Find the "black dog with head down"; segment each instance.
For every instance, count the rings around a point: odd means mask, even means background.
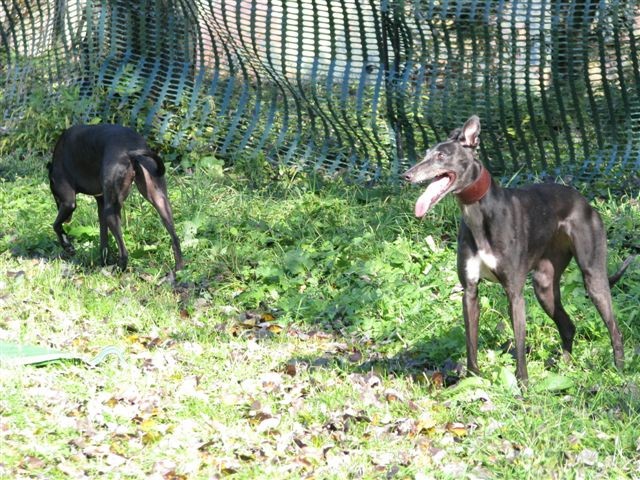
[[[127,268],[128,254],[121,232],[121,209],[134,181],[141,194],[155,207],[171,237],[176,270],[183,268],[184,264],[178,238],[175,232],[171,208],[164,179],[165,167],[159,156],[149,149],[144,138],[131,129],[118,125],[103,124],[99,125],[82,125],[71,127],[62,134],[55,147],[52,162],[48,163],[50,186],[58,208],[58,214],[53,226],[61,245],[68,254],[74,254],[75,250],[62,226],[64,222],[69,221],[76,207],[76,194],[81,193],[93,196],[97,201],[100,230],[100,250],[103,263],[107,261],[107,230],[111,231],[115,238],[119,249],[118,265],[123,270]]]

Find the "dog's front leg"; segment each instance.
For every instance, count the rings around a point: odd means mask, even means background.
[[[516,356],[516,376],[524,386],[528,381],[528,374],[526,362],[526,344],[525,340],[526,334],[526,319],[525,304],[523,295],[524,281],[521,285],[505,288],[509,302],[510,316],[512,321],[512,325],[514,333]]]
[[[479,371],[477,358],[478,344],[479,307],[478,290],[478,284],[480,280],[480,263],[476,257],[477,251],[475,244],[469,230],[464,223],[462,223],[458,238],[457,269],[458,277],[463,289],[463,313],[465,325],[465,332],[467,356],[467,370],[478,375]]]
[[[464,287],[463,300],[463,313],[465,324],[466,347],[467,353],[467,370],[478,375],[479,372],[478,363],[477,358],[478,340],[479,307],[477,282],[468,284]]]

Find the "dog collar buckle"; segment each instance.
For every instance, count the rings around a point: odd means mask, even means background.
[[[479,177],[474,182],[456,195],[462,204],[469,205],[477,202],[483,198],[489,190],[491,183],[491,176],[486,168],[483,165]]]

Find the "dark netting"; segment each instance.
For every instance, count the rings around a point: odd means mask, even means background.
[[[395,174],[475,112],[483,119],[482,158],[495,174],[570,172],[586,179],[605,174],[610,181],[637,176],[640,169],[640,8],[636,1],[548,0],[425,0],[421,1],[285,0],[198,1],[194,0],[0,0],[0,105],[3,130],[9,134],[21,120],[24,106],[35,97],[54,104],[71,89],[79,98],[73,121],[120,121],[184,150],[197,149],[231,161],[258,156],[282,165],[297,165],[330,173],[347,172],[362,181]]]

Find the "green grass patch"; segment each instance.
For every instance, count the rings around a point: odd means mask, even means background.
[[[628,363],[623,373],[615,372],[606,328],[585,294],[579,271],[571,265],[563,281],[563,300],[578,329],[573,364],[560,362],[558,333],[527,287],[529,390],[522,392],[513,382],[514,361],[508,350],[512,336],[504,295],[499,285],[481,284],[480,379],[462,379],[465,351],[460,292],[455,267],[455,241],[459,214],[454,201],[444,201],[421,222],[411,215],[418,190],[393,186],[368,188],[251,163],[226,171],[217,162],[189,173],[168,172],[169,192],[187,264],[174,288],[162,279],[173,264],[169,238],[153,208],[133,191],[125,206],[124,232],[131,263],[124,274],[99,264],[97,214],[94,200],[81,197],[69,228],[78,251],[73,259],[63,258],[51,226],[56,213],[46,178],[43,157],[0,158],[0,340],[72,351],[90,357],[109,344],[125,351],[124,363],[112,358],[96,368],[61,362],[38,368],[0,365],[0,477],[78,478],[104,475],[108,478],[307,478],[635,478],[640,467],[640,269],[633,265],[612,292]],[[624,197],[594,200],[609,229],[611,271],[638,245],[640,199]]]

